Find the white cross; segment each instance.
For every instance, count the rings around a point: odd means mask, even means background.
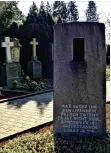
[[[11,56],[10,47],[13,47],[14,46],[14,42],[10,42],[10,37],[5,37],[5,42],[3,42],[1,43],[2,47],[6,47],[6,62],[8,63],[13,62],[11,60]]]
[[[30,42],[31,45],[33,45],[33,57],[36,57],[36,45],[38,45],[38,42],[36,42],[36,38],[33,38],[33,41]]]

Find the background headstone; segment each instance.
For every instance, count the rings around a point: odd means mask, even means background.
[[[19,40],[16,38],[15,38],[10,39],[14,42],[14,45],[15,46],[11,47],[11,56],[12,62],[19,63],[20,61],[20,47],[22,47],[20,43],[19,44]]]
[[[36,50],[36,45],[38,45],[38,41],[37,43],[35,38],[32,39],[34,40],[29,43],[32,45],[33,45],[33,50],[32,48],[33,53],[32,56],[32,60],[28,62],[27,71],[27,73],[30,77],[35,79],[36,78],[41,78],[42,76],[42,65],[40,61],[38,59],[37,61]]]
[[[15,41],[10,43],[9,39],[10,40],[9,36],[8,38],[7,36],[5,39],[6,41],[6,45],[5,43],[3,44],[2,42],[2,47],[5,47],[5,45],[7,49],[6,56],[6,63],[3,63],[1,67],[1,79],[0,79],[2,82],[1,86],[7,86],[8,88],[12,88],[13,84],[14,79],[15,80],[19,82],[20,82],[21,72],[21,66],[19,62],[19,50],[17,49],[16,53],[15,50],[12,49],[16,48],[17,44],[16,43],[20,40],[14,39],[13,40]],[[13,51],[14,55],[14,57],[12,54]],[[17,53],[18,56],[15,55]]]
[[[75,134],[80,135],[92,135],[101,136],[106,134],[106,78],[105,74],[106,70],[106,62],[105,39],[105,29],[104,24],[100,23],[95,23],[80,22],[76,23],[68,23],[55,25],[54,30],[54,131],[57,135],[59,133],[65,135]]]
[[[34,38],[32,39],[34,40],[29,43],[33,46],[32,59],[33,60],[37,60],[36,51],[36,45],[38,45],[38,42],[36,42],[36,38]]]

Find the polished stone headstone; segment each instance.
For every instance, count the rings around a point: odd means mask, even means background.
[[[78,23],[69,23],[59,24],[54,26],[54,134],[71,135],[75,134],[80,135],[91,135],[102,136],[106,134],[106,78],[105,74],[106,70],[106,62],[105,39],[105,28],[104,24],[100,23],[76,22]]]

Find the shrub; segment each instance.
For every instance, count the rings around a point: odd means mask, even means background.
[[[25,78],[27,82],[30,82],[30,78],[31,77],[27,76]]]
[[[44,132],[34,133],[28,133],[27,135],[23,135],[19,136],[18,137],[11,140],[4,145],[4,147],[0,148],[0,152],[3,153],[109,153],[110,147],[110,141],[109,137],[104,137],[98,138],[91,136],[92,137],[70,136],[72,137],[54,136],[54,134],[49,130],[48,130]]]
[[[15,88],[17,87],[18,83],[17,79],[16,81],[15,79],[12,83],[12,87],[13,86],[12,88]]]

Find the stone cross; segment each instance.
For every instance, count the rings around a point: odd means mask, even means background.
[[[5,42],[2,42],[2,47],[5,47],[6,49],[6,62],[8,63],[12,62],[11,57],[10,47],[14,46],[14,43],[12,42],[10,42],[10,37],[5,37]]]
[[[36,51],[36,45],[38,45],[38,42],[36,42],[36,38],[33,38],[33,41],[30,42],[31,45],[33,45],[33,53],[32,60],[37,60]]]

